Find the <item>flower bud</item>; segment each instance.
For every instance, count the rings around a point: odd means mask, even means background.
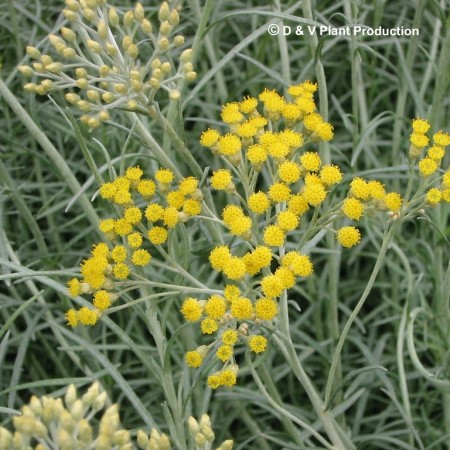
[[[100,120],[102,122],[106,121],[110,119],[110,115],[108,111],[106,110],[102,110],[104,111],[100,111],[97,115],[99,121]],[[111,301],[112,303],[112,299],[111,297]],[[112,298],[112,293],[111,296]]]
[[[45,70],[44,65],[41,63],[33,63],[33,68],[35,72],[39,73],[43,73]]]
[[[139,53],[139,51],[137,45],[133,44],[132,43],[128,49],[127,48],[127,53],[132,59],[136,59]]]
[[[115,98],[114,94],[113,94],[110,92],[106,92],[102,94],[102,99],[105,103],[109,103],[108,104],[113,102]]]
[[[108,42],[107,44],[106,42],[106,50],[108,54],[109,55],[113,57],[117,54],[117,50],[115,46],[112,44]]]
[[[174,9],[175,10],[172,10],[170,14],[168,19],[170,24],[173,26],[174,26],[178,25],[179,21],[179,16],[178,12]]]
[[[194,71],[192,71],[187,73],[186,72],[185,79],[188,81],[194,81],[196,79],[197,75],[198,74]]]
[[[219,450],[232,450],[233,446],[233,440],[226,440],[216,449]]]
[[[181,94],[179,90],[175,89],[169,92],[169,98],[172,100],[176,101],[180,99]]]
[[[80,78],[77,80],[76,81],[75,85],[81,89],[87,89],[89,85],[88,80],[85,78]]]
[[[61,33],[66,41],[71,43],[76,41],[76,33],[71,29],[66,27],[62,27],[61,29]]]
[[[180,60],[182,63],[186,63],[191,61],[192,57],[192,48],[191,50],[190,48],[183,51],[180,56]]]
[[[162,63],[160,68],[161,70],[164,74],[168,74],[172,69],[172,67],[170,63],[169,62],[166,62]]]
[[[98,36],[102,39],[106,39],[108,33],[108,29],[105,23],[106,22],[100,21],[97,25],[97,30]]]
[[[95,23],[96,17],[95,11],[89,8],[86,8],[82,10],[82,13],[86,20],[92,23]]]
[[[145,14],[144,11],[143,7],[141,3],[137,3],[134,10],[133,14],[135,19],[138,23],[142,23]]]
[[[165,37],[163,37],[158,41],[158,45],[161,50],[167,50],[170,44],[169,40]]]
[[[173,44],[178,47],[184,44],[185,40],[183,36],[181,35],[176,35],[173,40]]]
[[[41,55],[41,54],[38,49],[34,48],[36,47],[27,46],[26,49],[27,54],[32,58],[38,60],[36,59],[40,59]]]
[[[64,17],[70,22],[74,22],[77,21],[78,17],[78,13],[67,9],[64,9],[63,12]]]
[[[95,53],[101,53],[102,51],[102,46],[97,42],[93,40],[89,39],[87,42],[88,49]]]
[[[132,11],[126,11],[128,12],[124,15],[123,22],[125,27],[129,28],[133,25],[134,21],[134,16]]]
[[[107,398],[107,394],[104,390],[104,392],[100,393],[94,401],[92,405],[92,408],[96,411],[98,411],[104,408]],[[107,111],[103,111],[101,112],[106,112],[107,114]],[[109,115],[108,113],[108,117],[109,119]]]
[[[117,83],[115,84],[114,85],[114,90],[118,93],[124,95],[127,93],[128,89],[126,85],[122,83]]]
[[[74,58],[76,55],[76,51],[72,48],[68,48],[66,47],[63,51],[63,53],[62,53],[65,58],[70,59]]]
[[[197,421],[194,417],[190,416],[188,420],[188,425],[189,433],[193,436],[198,433],[199,433],[200,427],[199,429],[199,425]]]
[[[37,87],[35,83],[28,83],[24,85],[24,90],[28,92],[35,92]]]
[[[72,385],[70,385],[66,395],[65,404],[66,402],[67,407],[70,407],[76,399],[76,390],[74,390],[73,396],[69,392],[73,386],[74,389],[76,388]],[[74,104],[81,100],[80,96],[74,93],[67,93],[65,96],[66,101],[70,102],[68,103]],[[67,394],[69,394],[69,397],[67,397]]]
[[[53,63],[53,58],[49,55],[42,55],[41,58],[41,63],[45,66],[50,64]]]
[[[40,401],[36,396],[32,396],[30,401],[29,406],[32,411],[36,417],[40,417],[42,413],[42,405]]]
[[[77,399],[70,408],[70,413],[75,420],[78,421],[83,417],[84,413],[84,409],[83,402],[79,399]]]
[[[91,90],[88,90],[86,94],[89,100],[89,101],[93,102],[97,102],[100,98],[100,93],[94,90],[90,89]]]
[[[202,435],[204,434],[198,433],[194,436],[194,438],[196,445],[202,448],[206,445],[207,440],[206,440],[205,436]]]
[[[108,14],[108,18],[109,22],[112,26],[117,27],[119,23],[119,17],[115,8],[111,7],[109,10]]]
[[[161,437],[159,444],[159,449],[162,450],[170,450],[171,447],[169,438],[168,437],[166,434],[162,434]]]
[[[54,48],[57,48],[58,45],[63,44],[63,40],[57,36],[52,34],[51,33],[48,37],[48,38],[50,42]]]
[[[137,435],[137,442],[138,446],[142,449],[144,449],[147,447],[149,440],[148,436],[147,435],[144,431],[140,430],[138,430]]]
[[[34,75],[34,71],[30,66],[22,65],[18,67],[18,69],[22,75],[26,76],[27,77],[31,77]]]
[[[90,444],[92,440],[93,436],[92,428],[87,420],[83,418],[79,421],[78,426],[78,437],[81,442]]]
[[[66,0],[65,2],[68,9],[72,11],[76,12],[80,10],[80,6],[78,2],[75,0]]]
[[[149,35],[152,33],[153,29],[151,22],[146,19],[143,19],[142,24],[141,22],[141,27],[142,31],[148,35]]]
[[[99,66],[98,72],[99,70],[99,74],[101,77],[105,77],[110,73],[110,69],[111,70],[109,66],[104,64],[104,65]]]
[[[62,63],[58,62],[55,62],[45,66],[45,68],[48,72],[55,73],[61,72],[63,68],[64,67]]]
[[[170,10],[169,6],[167,2],[163,2],[160,7],[158,17],[161,22],[168,20],[169,16],[170,16]]]
[[[172,27],[168,21],[164,21],[160,26],[159,30],[162,35],[167,36],[169,35],[172,29]]]

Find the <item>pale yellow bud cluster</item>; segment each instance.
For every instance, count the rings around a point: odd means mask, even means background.
[[[168,436],[164,434],[160,434],[156,429],[152,429],[149,437],[143,430],[139,430],[137,434],[137,442],[140,449],[149,450],[170,450],[171,448],[170,442]]]
[[[63,450],[78,448],[94,448],[98,450],[109,450],[113,448],[124,450],[130,450],[134,448],[130,438],[130,432],[121,428],[117,403],[111,406],[102,413],[97,432],[89,422],[90,418],[96,413],[104,409],[107,399],[107,392],[100,392],[99,383],[94,383],[82,397],[78,398],[75,386],[69,385],[64,400],[45,396],[40,398],[33,396],[28,405],[23,406],[21,415],[13,418],[13,424],[15,431],[11,432],[4,427],[0,427],[0,450],[27,450],[31,448],[41,449],[56,448]]]
[[[176,83],[180,80],[193,81],[196,77],[192,62],[192,49],[185,49],[178,57],[173,54],[177,48],[184,45],[184,37],[173,33],[180,21],[179,13],[180,7],[174,8],[164,1],[160,6],[156,25],[147,19],[143,5],[138,2],[134,8],[124,12],[118,11],[104,0],[66,0],[66,9],[62,12],[70,25],[61,28],[60,35],[49,35],[49,40],[58,55],[58,61],[49,55],[42,55],[39,50],[31,46],[27,48],[27,54],[33,60],[31,65],[24,65],[17,68],[26,77],[36,77],[42,79],[41,83],[32,82],[25,85],[27,91],[43,95],[58,90],[66,91],[66,100],[81,112],[81,121],[91,128],[96,128],[110,118],[110,109],[119,108],[150,115],[154,109],[151,105],[154,101],[156,92],[161,89],[166,91],[170,100],[177,101],[181,95]],[[178,68],[172,63],[178,59],[179,63]]]
[[[211,443],[214,441],[215,437],[214,433],[212,429],[210,418],[207,414],[203,414],[198,422],[194,417],[191,416],[188,421],[188,425],[189,433],[194,441],[196,446],[196,450],[202,450],[206,448],[211,448]],[[233,440],[225,440],[216,450],[231,450],[233,446]]]

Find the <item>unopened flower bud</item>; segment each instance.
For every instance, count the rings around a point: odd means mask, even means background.
[[[88,49],[95,53],[101,53],[102,51],[102,46],[96,41],[89,39],[87,42]]]
[[[170,10],[169,5],[167,2],[163,2],[160,7],[158,17],[161,22],[168,20],[168,19],[170,15]]]
[[[158,41],[158,45],[161,50],[165,50],[169,47],[170,43],[168,39],[166,37],[163,37]]]
[[[102,99],[105,103],[109,103],[108,104],[113,102],[115,98],[114,94],[113,94],[110,92],[106,92],[102,94]]]
[[[112,44],[108,42],[107,44],[106,42],[106,50],[108,54],[109,55],[113,57],[117,54],[117,48]]]
[[[165,74],[167,74],[171,71],[172,67],[170,63],[168,62],[163,62],[160,67],[161,71]]]
[[[76,12],[80,10],[80,6],[78,2],[75,0],[66,0],[65,2],[68,9],[72,11]]]
[[[77,421],[78,421],[83,417],[84,413],[84,409],[83,402],[79,399],[77,399],[73,404],[70,409],[70,412],[73,418]]]
[[[82,13],[85,19],[90,22],[93,23],[95,23],[96,17],[95,11],[89,8],[86,8],[82,10]]]
[[[115,8],[111,7],[110,8],[108,14],[108,18],[109,22],[112,26],[117,27],[119,23],[119,17]]]
[[[191,50],[190,48],[183,51],[180,56],[180,60],[182,63],[186,63],[191,61],[192,57],[192,48]]]
[[[234,440],[226,440],[216,449],[219,450],[232,450],[234,442],[232,441]]]
[[[35,92],[36,90],[37,85],[34,83],[28,83],[24,85],[24,89],[28,92]]]
[[[31,46],[27,46],[26,49],[27,54],[32,58],[38,60],[36,59],[40,59],[41,55],[41,54],[37,48]]]
[[[185,79],[188,81],[194,81],[196,79],[197,75],[198,74],[194,71],[192,71],[187,73],[186,72]]]
[[[106,121],[110,119],[110,115],[108,111],[106,110],[102,110],[104,111],[100,111],[97,116],[99,121],[103,122]],[[111,301],[112,303],[112,298]]]
[[[198,423],[196,419],[194,417],[190,416],[188,420],[188,423],[189,433],[193,436],[198,433],[199,433],[200,428]]]
[[[123,83],[117,83],[115,84],[114,85],[114,90],[118,93],[123,95],[127,93],[128,89],[126,85]]]
[[[108,65],[101,65],[98,70],[101,77],[105,77],[109,74],[111,69],[110,68]]]
[[[74,104],[81,100],[80,96],[74,93],[67,93],[65,96],[66,101],[72,104]],[[76,399],[76,392],[75,390],[74,396],[69,397],[70,399],[70,403],[68,403],[68,399],[66,396],[66,404],[69,408],[70,407]],[[69,388],[68,393],[70,389],[71,391],[72,385],[74,389],[75,389],[73,385],[72,384]]]
[[[178,25],[179,21],[179,16],[178,12],[174,9],[175,10],[172,10],[169,16],[169,19],[168,19],[171,25],[174,26]]]
[[[41,58],[41,63],[45,66],[50,64],[53,63],[53,58],[49,55],[42,55]]]
[[[153,77],[151,77],[148,83],[151,84],[149,85],[155,89],[159,89],[160,87],[160,82],[157,78]]]
[[[137,433],[137,440],[138,446],[142,449],[146,449],[147,445],[148,445],[149,439],[147,435],[144,431],[140,430]]]
[[[132,80],[131,83],[132,87],[135,92],[141,92],[143,88],[143,83],[140,81],[136,80]]]
[[[89,423],[86,419],[85,420],[84,418],[79,421],[78,426],[78,437],[81,442],[86,443],[90,443],[92,440],[93,434],[92,429]]]
[[[127,11],[127,12],[124,16],[123,20],[124,26],[128,28],[132,26],[134,22],[134,16],[132,11]]]
[[[106,38],[108,34],[108,29],[105,23],[106,22],[100,21],[97,25],[97,30],[98,36],[102,39],[106,39]]]
[[[43,73],[45,70],[44,65],[41,63],[33,63],[33,68],[35,72],[39,73]]]
[[[145,14],[144,11],[143,7],[141,3],[137,3],[134,10],[133,14],[135,19],[138,23],[142,23]]]
[[[62,39],[55,35],[51,34],[48,37],[49,40],[53,47],[55,48],[59,45],[64,43],[63,42]]]
[[[92,408],[96,411],[98,411],[104,408],[107,398],[107,394],[104,390],[104,392],[100,393],[94,401],[92,405]]]
[[[153,29],[151,22],[146,19],[143,19],[142,24],[141,22],[141,27],[142,31],[148,35],[149,35],[152,33]]]
[[[90,117],[87,123],[87,124],[90,128],[94,129],[99,127],[101,123],[100,122],[97,118],[93,117]]]
[[[63,12],[64,17],[70,22],[74,22],[77,21],[78,17],[78,16],[77,12],[72,11],[68,9],[64,9]]]
[[[27,77],[30,77],[34,75],[34,71],[30,66],[22,65],[18,67],[18,69],[21,73],[23,75]]]
[[[166,434],[162,434],[159,443],[159,449],[162,450],[170,450],[171,446],[170,445],[170,441],[167,435]]]
[[[138,104],[136,100],[130,99],[126,104],[127,109],[132,110],[132,111],[137,109],[138,108]]]
[[[173,40],[173,44],[178,47],[184,44],[185,40],[183,36],[181,35],[176,35]]]
[[[181,94],[179,90],[175,89],[169,92],[169,97],[170,99],[175,101],[180,99]]]
[[[71,29],[66,27],[62,27],[61,29],[61,33],[66,41],[69,42],[75,42],[76,40],[76,33]]]
[[[86,94],[88,98],[91,102],[97,102],[100,98],[100,93],[96,91],[91,89],[87,91]]]
[[[65,58],[70,59],[74,58],[76,55],[76,51],[72,48],[68,48],[66,47],[63,51],[63,53],[62,53]]]
[[[97,1],[95,0],[85,0],[85,2],[88,8],[95,9],[96,9],[97,5]]]
[[[164,21],[160,26],[159,30],[162,35],[167,36],[169,35],[172,29],[172,27],[168,21]]]
[[[122,47],[125,51],[131,46],[133,42],[132,38],[128,35],[125,35],[123,39],[122,40]]]
[[[138,57],[139,51],[137,45],[133,44],[132,43],[128,49],[127,48],[127,53],[130,57],[130,58],[134,59]]]
[[[53,88],[53,81],[49,79],[44,79],[41,84],[41,85],[45,87],[46,90],[49,90]]]
[[[207,441],[204,435],[200,433],[197,433],[194,437],[194,438],[196,445],[202,448],[205,446]]]
[[[77,79],[75,84],[81,89],[87,89],[89,85],[88,80],[85,78],[79,78],[81,79]]]

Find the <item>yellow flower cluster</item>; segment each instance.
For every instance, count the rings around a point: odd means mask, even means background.
[[[49,40],[57,55],[55,59],[33,47],[27,47],[27,53],[33,60],[31,66],[19,66],[20,72],[27,77],[41,78],[41,83],[30,82],[23,87],[28,91],[43,95],[56,90],[70,91],[64,97],[82,113],[81,120],[91,128],[97,128],[103,122],[109,119],[111,110],[118,107],[148,113],[148,106],[160,88],[168,92],[170,100],[179,100],[180,93],[175,82],[181,79],[192,81],[197,77],[192,64],[192,49],[186,49],[180,54],[174,54],[174,49],[184,46],[184,36],[173,33],[180,21],[179,14],[181,7],[172,7],[164,1],[159,8],[158,23],[151,22],[146,18],[142,4],[137,3],[134,9],[122,12],[109,5],[104,0],[66,0],[66,8],[63,12],[69,27],[62,27],[59,35],[50,35]],[[144,53],[144,48],[149,48],[153,42],[153,55]],[[176,69],[172,63],[178,59],[180,63]],[[147,46],[138,45],[144,38]]]
[[[221,117],[228,130],[223,133],[210,128],[201,134],[200,143],[219,156],[231,169],[220,169],[214,172],[210,180],[212,189],[227,191],[239,200],[239,204],[227,204],[222,212],[221,218],[231,237],[245,239],[248,251],[237,245],[218,245],[209,253],[210,266],[227,280],[222,295],[213,295],[206,300],[187,297],[180,310],[187,321],[199,322],[203,335],[216,335],[210,344],[186,353],[186,363],[191,367],[199,367],[209,351],[213,351],[217,360],[223,364],[222,369],[208,378],[209,387],[229,386],[235,383],[237,370],[234,347],[242,341],[256,354],[264,352],[268,345],[266,329],[277,320],[279,298],[296,284],[298,277],[308,278],[313,272],[313,264],[308,256],[298,251],[284,251],[290,233],[298,230],[303,216],[308,210],[318,208],[326,199],[333,186],[341,182],[343,176],[339,166],[324,164],[318,153],[311,149],[305,151],[306,146],[333,139],[333,127],[319,116],[313,97],[318,85],[307,81],[287,89],[292,99],[288,100],[274,91],[266,90],[257,97],[246,97],[242,101],[229,103],[223,106]],[[234,176],[248,180],[247,187],[267,184],[266,189],[246,189],[237,184]]]
[[[100,221],[99,228],[105,235],[106,241],[93,246],[91,257],[81,263],[81,280],[73,277],[68,283],[68,289],[71,296],[93,293],[93,309],[83,307],[78,310],[71,309],[66,312],[67,323],[73,327],[80,325],[95,325],[102,313],[109,308],[119,296],[113,292],[118,281],[127,279],[132,269],[148,265],[152,257],[148,249],[143,247],[147,239],[154,246],[162,245],[167,241],[170,229],[174,228],[179,222],[184,222],[201,213],[202,195],[198,187],[198,180],[193,177],[184,178],[176,184],[173,172],[167,169],[158,169],[153,179],[144,179],[141,167],[128,167],[124,175],[102,185],[99,190],[100,196],[114,204],[120,209],[121,214],[117,219],[111,218]],[[143,224],[144,217],[147,221],[147,226]]]
[[[418,162],[418,168],[421,178],[428,179],[439,171],[441,164],[446,152],[445,149],[450,143],[450,136],[445,132],[441,130],[433,134],[432,138],[433,144],[427,148],[425,154]],[[413,120],[412,124],[413,132],[410,137],[411,146],[409,154],[414,161],[421,156],[422,151],[429,143],[429,139],[426,133],[430,129],[430,125],[427,120],[418,118]],[[450,202],[450,186],[448,170],[443,176],[439,186],[430,188],[430,184],[435,180],[428,180],[427,186],[429,188],[425,195],[425,202],[429,205],[434,206],[443,201]]]

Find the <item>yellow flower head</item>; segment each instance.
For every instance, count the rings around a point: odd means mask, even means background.
[[[210,148],[215,144],[217,143],[220,137],[220,135],[218,131],[213,129],[208,129],[202,133],[200,140],[201,145],[205,147]]]
[[[196,351],[190,351],[186,352],[185,356],[185,360],[188,367],[195,368],[196,368],[200,367],[203,362],[203,357],[201,353],[195,350]]]
[[[96,324],[98,320],[99,316],[97,311],[88,309],[87,307],[82,307],[78,312],[77,317],[78,321],[83,325],[88,325],[92,326]]]
[[[142,177],[143,173],[142,169],[138,166],[134,166],[136,167],[131,167],[127,168],[125,175],[126,178],[133,182],[137,183],[140,179]]]
[[[320,171],[320,177],[321,181],[324,185],[328,186],[340,183],[343,177],[342,173],[339,167],[334,165],[324,165]]]
[[[391,211],[395,212],[399,211],[402,205],[403,201],[400,194],[395,192],[391,192],[386,195],[383,200],[386,207],[389,211]]]
[[[268,155],[268,151],[263,146],[259,145],[251,145],[247,150],[246,156],[249,161],[253,164],[258,165],[264,163],[267,159]]]
[[[420,173],[423,177],[426,177],[431,175],[436,172],[438,168],[438,164],[432,159],[427,157],[418,162],[418,166]]]
[[[337,239],[341,245],[347,248],[351,248],[359,243],[361,239],[361,235],[358,229],[354,227],[350,226],[346,226],[339,229],[336,235]]]
[[[298,195],[294,195],[289,199],[288,204],[288,210],[299,216],[303,215],[309,208],[308,202],[305,199],[301,194],[296,194]]]
[[[229,124],[235,124],[240,122],[244,120],[244,116],[242,114],[239,110],[239,104],[235,102],[231,103],[228,103],[224,105],[222,110],[221,117],[223,122]]]
[[[256,109],[258,102],[256,98],[250,97],[245,97],[239,104],[239,109],[242,113],[246,114],[250,114],[251,113]]]
[[[179,190],[175,190],[170,192],[169,192],[166,197],[167,202],[170,206],[175,208],[178,210],[182,208],[185,200],[185,195]]]
[[[255,310],[256,318],[263,320],[273,320],[278,313],[278,306],[276,301],[270,298],[265,298],[263,297],[258,300],[255,305]]]
[[[312,132],[314,132],[318,130],[320,126],[324,123],[322,117],[317,113],[311,112],[313,113],[308,114],[304,119],[304,125],[306,129]]]
[[[423,134],[416,133],[412,133],[410,136],[410,141],[415,147],[420,148],[427,146],[429,142],[429,140],[427,136]]]
[[[439,163],[445,155],[445,151],[443,147],[436,145],[434,145],[427,150],[427,157],[432,159]]]
[[[115,278],[122,279],[126,279],[128,276],[130,272],[129,267],[124,263],[118,263],[113,266],[113,273]]]
[[[302,193],[303,198],[309,205],[314,206],[318,206],[325,200],[326,196],[326,191],[323,185],[315,183],[317,184],[311,184],[304,186]]]
[[[299,107],[294,103],[286,103],[281,113],[284,118],[290,121],[294,121],[299,119],[300,118],[302,113]]]
[[[321,165],[321,160],[319,156],[316,152],[306,152],[300,157],[300,161],[304,169],[315,172],[319,170]]]
[[[174,173],[169,169],[162,169],[162,168],[157,170],[155,174],[155,178],[159,183],[164,184],[170,184],[174,179]]]
[[[116,195],[117,187],[111,182],[107,182],[102,185],[101,186],[99,192],[101,197],[105,199],[110,200],[114,199],[115,193]]]
[[[200,214],[202,210],[201,202],[192,198],[188,198],[190,199],[185,200],[183,204],[183,212],[192,217],[196,216]]]
[[[442,182],[443,184],[446,188],[450,188],[450,170],[447,170],[444,174],[442,178]]]
[[[111,297],[109,293],[105,290],[98,290],[94,295],[93,301],[93,305],[98,309],[102,311],[103,311],[110,307],[111,305]]]
[[[151,257],[150,253],[147,250],[143,249],[139,249],[135,251],[134,251],[131,259],[134,265],[139,266],[144,266],[150,263]]]
[[[239,296],[240,296],[240,292],[239,288],[235,285],[234,285],[228,284],[230,285],[226,285],[224,291],[224,296],[230,303],[236,298]]]
[[[70,295],[74,297],[80,295],[81,291],[81,284],[77,278],[72,278],[72,279],[68,281],[67,286],[68,284],[68,290]]]
[[[145,215],[147,219],[151,222],[155,222],[159,220],[162,220],[164,216],[164,209],[160,204],[156,203],[153,203],[148,205],[145,211]]]
[[[221,319],[226,311],[226,304],[225,299],[217,295],[212,295],[208,300],[205,306],[205,312],[210,318],[215,319]]]
[[[65,315],[66,319],[68,325],[72,327],[76,327],[78,324],[78,314],[76,310],[74,309],[69,309],[66,313]]]
[[[266,212],[270,207],[270,202],[268,196],[263,192],[252,193],[248,198],[248,206],[251,211],[257,214],[262,214]]]
[[[289,268],[283,267],[279,267],[275,272],[275,276],[277,277],[281,284],[283,288],[284,289],[288,289],[292,288],[295,284],[295,278],[294,274]]]
[[[354,177],[350,184],[351,188],[350,191],[352,195],[361,200],[366,200],[369,198],[370,194],[370,189],[368,184],[366,181],[359,177]]]
[[[232,301],[230,310],[232,315],[239,320],[247,320],[252,318],[254,314],[254,309],[253,304],[250,299],[243,297],[238,297]]]
[[[270,187],[268,193],[270,200],[276,203],[287,202],[291,196],[291,191],[289,187],[285,184],[281,182],[274,182]]]
[[[277,224],[282,230],[287,231],[285,232],[291,231],[298,227],[299,223],[299,220],[297,216],[292,212],[288,210],[279,213],[277,217]]]
[[[302,133],[297,132],[291,129],[284,129],[278,133],[278,138],[282,143],[286,145],[292,150],[301,147],[303,144],[303,137]]]
[[[199,182],[197,178],[193,177],[189,177],[182,179],[179,184],[179,191],[183,193],[185,195],[191,195],[195,192],[198,187]]]
[[[152,196],[156,191],[156,186],[153,180],[145,179],[141,180],[140,180],[137,186],[137,190],[143,197],[148,198]]]
[[[440,146],[445,147],[449,145],[450,145],[450,136],[445,132],[441,131],[439,131],[433,135],[433,140],[434,144]]]
[[[221,337],[221,339],[224,344],[232,346],[233,345],[237,342],[238,338],[238,332],[235,330],[227,330],[225,331],[224,331]]]
[[[217,358],[223,362],[225,362],[231,359],[233,355],[233,347],[229,345],[222,345],[217,349],[216,354]]]
[[[218,150],[222,155],[227,156],[235,155],[236,153],[240,152],[242,147],[242,143],[240,139],[236,135],[232,134],[227,134],[219,138],[218,145]]]
[[[236,205],[228,205],[223,209],[222,213],[222,217],[226,225],[227,224],[228,225],[233,221],[240,218],[244,217],[244,214],[242,208]]]
[[[430,125],[427,120],[418,118],[417,119],[413,119],[412,124],[412,126],[414,133],[423,134],[424,134],[429,130],[430,126]]]
[[[184,301],[182,305],[181,312],[184,317],[186,321],[194,322],[200,319],[202,315],[203,310],[200,304],[197,299],[191,297],[187,297]]]
[[[264,92],[259,95],[259,99],[264,103],[264,107],[268,112],[277,113],[281,113],[285,105],[285,99],[281,96],[275,91],[271,91],[265,88]]]
[[[213,269],[217,271],[222,271],[226,263],[230,260],[231,256],[230,251],[228,247],[223,245],[224,246],[217,246],[211,251],[209,256],[209,260]]]
[[[217,321],[210,318],[205,318],[201,323],[201,329],[203,334],[211,334],[217,331],[218,329],[218,325]]]
[[[248,139],[253,137],[257,134],[258,130],[258,128],[251,122],[247,121],[242,123],[236,127],[236,133],[239,137]]]
[[[164,244],[167,240],[168,236],[168,232],[166,228],[159,226],[153,226],[148,232],[148,237],[150,241],[153,245],[159,245]]]
[[[332,125],[329,123],[325,122],[323,123],[322,123],[317,127],[316,132],[318,136],[321,140],[326,142],[332,140],[334,136],[333,129],[334,129]]]
[[[426,202],[432,206],[434,206],[439,203],[442,199],[442,193],[439,189],[435,188],[432,188],[427,191],[426,196]]]
[[[263,236],[263,240],[266,245],[271,246],[279,247],[283,245],[285,240],[285,234],[283,230],[279,226],[275,225],[269,225],[265,230]]]
[[[346,198],[342,207],[342,211],[344,215],[353,220],[359,221],[364,211],[364,207],[363,203],[359,200],[355,198]]]
[[[289,268],[295,275],[303,277],[309,277],[313,272],[313,265],[310,259],[307,255],[303,255],[296,251],[291,251],[281,258],[281,266],[284,267]]]
[[[123,245],[116,245],[112,250],[110,254],[111,258],[117,263],[122,262],[126,259],[127,255],[127,251],[125,246]]]
[[[124,219],[131,224],[135,224],[139,223],[142,219],[142,214],[141,210],[137,207],[129,207],[125,210],[124,215]]]
[[[375,200],[380,200],[384,197],[386,193],[384,187],[384,185],[380,182],[376,180],[371,180],[368,184],[369,191],[370,193],[370,197]]]
[[[228,188],[232,185],[232,176],[230,171],[226,169],[221,169],[219,170],[214,172],[212,177],[211,178],[211,185],[214,189],[219,190],[224,190]]]
[[[115,221],[114,226],[114,232],[120,236],[125,236],[131,233],[133,229],[131,224],[124,218]]]
[[[169,228],[174,228],[177,224],[179,220],[179,213],[177,209],[171,206],[165,208],[163,218],[164,225],[168,227]]]
[[[301,172],[300,174],[300,169],[298,165],[292,161],[285,161],[279,165],[278,170],[278,175],[281,181],[285,182],[287,184],[291,184],[297,182],[300,178]]]
[[[268,339],[263,336],[259,335],[255,335],[251,336],[248,343],[250,350],[256,353],[261,353],[265,351],[267,347],[267,340]]]
[[[219,376],[220,382],[221,385],[224,386],[231,387],[235,385],[237,380],[237,378],[236,373],[228,368],[228,369],[222,371]]]
[[[238,257],[232,256],[226,262],[223,267],[223,272],[229,279],[234,280],[240,280],[244,278],[246,274],[246,267],[245,263],[242,259]]]
[[[284,290],[283,285],[279,277],[273,274],[264,277],[261,281],[261,287],[263,294],[267,297],[272,298],[280,296]]]
[[[135,233],[129,234],[127,237],[128,244],[131,248],[135,249],[141,246],[143,241],[143,240],[142,236],[138,233],[137,232]]]

